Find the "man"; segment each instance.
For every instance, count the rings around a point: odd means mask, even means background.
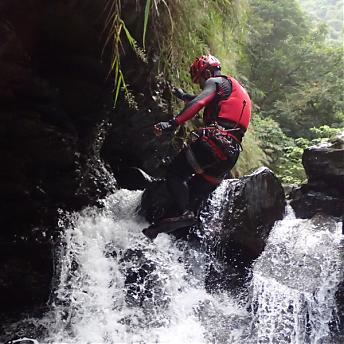
[[[198,83],[202,91],[198,96],[189,95],[180,89],[175,90],[175,95],[187,103],[184,109],[174,118],[167,122],[157,123],[154,127],[155,136],[159,136],[168,131],[172,131],[195,116],[204,107],[203,119],[204,127],[193,133],[194,140],[177,155],[168,168],[167,177],[167,185],[169,190],[180,210],[180,216],[173,219],[167,219],[164,232],[174,231],[174,226],[167,227],[170,220],[178,222],[179,227],[190,225],[195,222],[195,216],[190,206],[189,183],[195,182],[208,194],[212,192],[234,166],[239,156],[241,146],[241,142],[249,124],[251,115],[251,101],[247,92],[233,77],[222,75],[220,61],[212,55],[204,55],[195,59],[190,68],[190,75],[193,82]],[[153,225],[143,231],[145,235],[152,239],[163,231]]]

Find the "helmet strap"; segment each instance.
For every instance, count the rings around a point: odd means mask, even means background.
[[[207,68],[207,69],[204,70],[201,75],[202,76],[207,80],[209,78],[213,76],[213,71],[211,71],[211,70]]]

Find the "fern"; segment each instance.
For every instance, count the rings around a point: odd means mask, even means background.
[[[136,40],[131,34],[121,16],[121,4],[120,0],[108,0],[105,8],[109,11],[105,23],[104,31],[108,33],[104,44],[103,53],[105,48],[111,41],[112,49],[112,60],[111,67],[108,74],[114,73],[114,106],[116,106],[121,90],[125,92],[125,98],[130,106],[136,108],[137,104],[134,97],[131,93],[125,81],[124,75],[121,68],[121,60],[120,62],[121,55],[120,48],[122,45],[122,31],[124,36],[135,53],[143,62],[147,63],[147,57],[145,51],[139,47]],[[144,32],[146,32],[148,17],[148,13],[145,17]],[[146,8],[150,8],[150,0],[147,0]]]

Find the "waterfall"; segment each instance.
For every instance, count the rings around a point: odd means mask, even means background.
[[[252,290],[253,331],[257,339],[257,343],[274,343],[278,344],[289,343],[301,344],[308,343],[316,344],[325,343],[333,343],[330,337],[330,325],[332,320],[337,326],[335,294],[339,283],[343,278],[343,260],[341,224],[331,219],[320,217],[307,220],[298,219],[288,216],[282,221],[277,223],[270,234],[265,250],[258,259],[253,267]]]
[[[136,213],[141,199],[141,191],[120,190],[103,201],[103,209],[91,208],[61,218],[60,225],[64,230],[59,250],[59,275],[52,300],[51,310],[39,323],[46,328],[44,337],[40,339],[40,343],[188,343],[199,344],[213,342],[223,342],[240,343],[244,323],[248,324],[248,311],[244,308],[232,297],[225,293],[214,295],[207,293],[204,286],[205,269],[198,269],[203,262],[202,254],[166,234],[162,234],[153,242],[144,237],[140,231],[148,224]]]
[[[296,219],[290,214],[276,224],[269,237],[265,250],[253,266],[251,285],[248,292],[249,300],[242,301],[235,291],[216,291],[209,293],[205,286],[209,264],[219,264],[209,252],[209,248],[216,246],[216,233],[222,229],[222,201],[231,197],[228,187],[228,181],[224,181],[215,191],[201,214],[204,246],[195,248],[166,234],[161,234],[153,242],[140,233],[147,224],[138,213],[142,191],[118,190],[101,202],[102,207],[90,207],[78,213],[62,214],[59,224],[62,233],[56,252],[56,269],[49,311],[40,319],[28,319],[12,326],[11,331],[25,334],[24,328],[36,328],[35,339],[41,344],[57,343],[80,344],[150,343],[195,344],[291,343],[330,344],[330,322],[336,326],[336,311],[334,294],[343,275],[340,224],[331,219],[319,217],[312,220]]]

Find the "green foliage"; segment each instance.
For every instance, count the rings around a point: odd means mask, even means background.
[[[263,165],[268,165],[269,158],[261,148],[259,139],[256,134],[255,129],[255,125],[253,124],[249,131],[246,133],[245,138],[243,144],[243,150],[241,153],[237,163],[232,171],[235,176],[240,176],[253,171],[254,170]]]
[[[275,170],[280,163],[283,158],[286,147],[292,145],[293,140],[286,135],[284,133],[277,122],[271,118],[266,118],[256,115],[253,120],[254,131],[259,140],[258,143],[266,155],[267,159],[267,164],[271,169]]]
[[[298,183],[302,183],[306,178],[305,172],[302,165],[302,156],[304,149],[310,146],[310,141],[304,138],[297,138],[292,145],[288,146],[284,148],[284,153],[282,157],[279,165],[276,171],[278,175],[281,179],[283,183],[287,184]]]
[[[329,125],[342,123],[343,115],[343,95],[344,91],[343,76],[343,51],[341,46],[329,46],[326,42],[326,29],[322,26],[314,28],[304,14],[296,1],[283,0],[278,2],[266,0],[251,0],[252,16],[251,15],[250,39],[246,50],[250,67],[248,77],[256,90],[254,100],[265,116],[270,116],[279,122],[284,132],[291,136],[298,137],[309,134],[309,128],[325,124]]]
[[[301,158],[304,148],[330,136],[344,126],[344,95],[343,46],[328,43],[328,28],[323,24],[316,26],[302,9],[298,0],[248,0],[242,1],[228,0],[205,1],[201,0],[146,0],[143,21],[143,47],[148,30],[154,45],[147,48],[161,55],[159,69],[177,86],[194,93],[200,92],[189,78],[189,67],[195,57],[205,53],[211,53],[221,60],[224,73],[228,73],[239,79],[249,91],[254,103],[253,121],[244,139],[244,150],[235,168],[236,175],[249,172],[262,164],[267,165],[279,174],[284,182],[299,182],[305,179]],[[133,50],[140,56],[140,50],[119,16],[112,15],[111,19],[113,30],[111,30],[115,43],[113,68],[115,72],[117,83],[115,98],[117,99],[121,88],[118,83],[124,85],[124,77],[120,70],[119,51],[121,31]],[[199,124],[199,118],[195,118],[181,129],[176,140],[180,143]],[[323,0],[300,0],[310,6],[315,3],[322,7],[328,3]],[[337,0],[331,0],[332,8],[340,8]],[[174,114],[181,108],[175,103]],[[120,0],[111,0],[116,4]]]
[[[328,36],[329,40],[336,42],[342,42],[343,38],[343,0],[299,0],[306,13],[310,15],[315,23],[319,22],[324,23],[328,26]]]
[[[144,15],[144,21],[143,36],[143,40],[142,38],[143,44],[144,49],[145,47],[145,39],[147,30],[147,26],[148,22],[149,14],[151,6],[151,0],[146,0],[145,10]]]
[[[327,141],[333,138],[338,134],[343,131],[344,127],[340,128],[336,128],[327,126],[328,125],[324,125],[319,127],[318,128],[314,127],[310,129],[313,135],[312,142],[314,143],[318,143],[322,142]]]
[[[307,136],[310,128],[314,126],[329,125],[334,124],[338,126],[343,125],[344,101],[343,103],[344,81],[342,67],[344,62],[341,48],[330,47],[326,48],[322,47],[312,50],[316,57],[314,60],[302,74],[302,81],[300,76],[298,85],[287,93],[284,98],[278,100],[273,104],[272,111],[285,131],[294,137]]]
[[[122,90],[130,106],[137,107],[136,102],[127,85],[121,68],[121,51],[123,34],[132,49],[142,61],[147,62],[146,53],[138,46],[137,42],[131,34],[121,16],[121,4],[120,0],[108,0],[106,6],[106,11],[108,11],[108,15],[105,22],[105,30],[107,34],[103,50],[109,44],[111,44],[112,50],[112,58],[111,67],[109,73],[114,73],[114,105],[115,107],[121,90]],[[145,32],[147,24],[145,17],[144,32]],[[147,0],[148,4],[149,0]]]
[[[257,100],[258,105],[265,109],[269,109],[276,99],[281,99],[290,87],[294,87],[295,83],[294,79],[300,74],[300,70],[303,66],[303,62],[299,58],[304,55],[306,49],[300,50],[305,33],[306,34],[308,27],[304,19],[303,13],[294,0],[283,0],[279,1],[261,0],[251,0],[249,36],[249,41],[246,47],[247,61],[249,65],[247,78],[253,83],[255,88],[259,89],[263,97]]]
[[[247,5],[247,1],[222,0],[206,2],[202,0],[178,1],[170,0],[167,1],[170,11],[165,10],[165,17],[169,18],[173,24],[169,33],[161,40],[161,50],[165,59],[166,64],[162,67],[170,76],[172,82],[185,88],[199,92],[191,82],[189,74],[189,68],[194,58],[206,53],[210,53],[218,57],[222,61],[223,70],[234,74],[236,71],[236,63],[239,59],[241,46],[240,41],[244,40],[245,34],[243,30],[244,25],[246,19],[245,14]]]
[[[279,176],[283,182],[287,184],[292,183],[301,183],[305,181],[306,177],[302,164],[302,156],[304,149],[321,142],[325,142],[331,139],[339,133],[343,131],[344,128],[332,128],[328,126],[324,125],[317,128],[316,127],[309,129],[313,137],[312,139],[302,138],[298,138],[293,141],[290,141],[290,145],[284,148],[285,152],[281,159],[280,163],[276,171]]]

